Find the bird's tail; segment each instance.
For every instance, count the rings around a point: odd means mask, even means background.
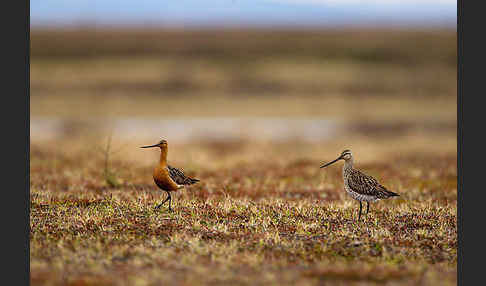
[[[192,184],[196,183],[200,181],[199,179],[192,178],[188,178],[190,179],[190,184]]]
[[[400,195],[396,193],[388,190],[386,187],[380,185],[379,189],[378,196],[379,197],[383,199],[389,198],[391,197],[398,196]]]

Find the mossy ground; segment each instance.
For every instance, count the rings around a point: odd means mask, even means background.
[[[103,159],[72,143],[65,143],[55,148],[50,145],[40,143],[31,145],[30,262],[32,285],[173,285],[220,285],[225,284],[248,285],[288,284],[311,285],[331,284],[337,285],[385,283],[389,285],[454,285],[456,281],[457,249],[457,216],[456,153],[442,151],[431,153],[402,152],[399,157],[378,156],[361,163],[356,152],[357,167],[375,176],[386,186],[400,194],[399,198],[373,203],[367,217],[357,222],[358,203],[349,198],[343,190],[340,164],[323,170],[318,168],[323,160],[311,157],[282,159],[269,152],[263,157],[248,161],[221,160],[219,164],[196,164],[188,157],[212,156],[216,159],[231,155],[219,155],[223,144],[193,146],[198,151],[187,156],[183,151],[189,149],[188,145],[173,145],[172,162],[202,181],[173,196],[173,212],[167,212],[167,205],[158,210],[153,209],[166,196],[151,182],[151,169],[157,160],[156,151],[145,153],[136,161],[123,160],[121,155],[113,159],[113,168],[123,184],[110,188],[103,179]],[[314,152],[320,144],[279,144],[278,152],[301,148]],[[266,147],[242,144],[241,149],[251,154]],[[327,150],[326,158],[333,159],[336,155]],[[126,153],[143,152],[135,149]]]

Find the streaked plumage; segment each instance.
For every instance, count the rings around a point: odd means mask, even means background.
[[[367,209],[366,214],[368,214],[369,208],[369,203],[382,199],[386,199],[395,196],[399,196],[399,195],[389,190],[378,182],[376,179],[358,170],[353,168],[353,157],[350,150],[344,150],[338,158],[320,167],[322,168],[328,166],[339,160],[345,160],[345,163],[343,167],[343,178],[345,191],[354,199],[360,202],[359,220],[361,216],[362,205],[361,202],[366,200],[367,204]]]
[[[191,178],[187,176],[180,170],[176,168],[172,167],[167,164],[167,160],[168,146],[166,140],[161,140],[160,142],[154,145],[147,146],[143,146],[140,148],[147,148],[158,147],[161,149],[160,160],[159,165],[155,167],[153,173],[153,177],[154,181],[159,188],[164,191],[167,192],[168,196],[163,202],[156,207],[156,209],[160,208],[166,201],[169,201],[169,210],[171,210],[171,197],[170,192],[174,192],[182,188],[186,185],[191,185],[199,181],[198,179]]]
[[[389,198],[391,196],[395,196],[396,194],[388,190],[383,186],[374,178],[361,172],[361,171],[351,168],[344,168],[344,175],[345,187],[349,193],[354,193],[349,195],[358,197],[357,200],[366,201],[376,201],[376,200]]]
[[[171,178],[173,180],[178,184],[181,185],[191,185],[199,181],[198,179],[191,178],[186,176],[182,171],[174,167],[172,167],[169,165],[167,165],[168,171]]]

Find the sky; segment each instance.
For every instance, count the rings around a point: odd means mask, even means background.
[[[449,0],[206,0],[75,0],[31,0],[30,5],[31,26],[51,25],[72,26],[89,24],[102,26],[131,25],[182,26],[327,26],[360,25],[437,26],[456,26],[457,2]]]

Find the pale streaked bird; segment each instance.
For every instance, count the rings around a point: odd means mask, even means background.
[[[362,208],[362,201],[367,202],[366,216],[368,214],[369,208],[369,203],[399,195],[389,190],[383,186],[374,178],[354,168],[353,167],[353,156],[350,150],[344,150],[338,158],[319,167],[323,168],[332,164],[340,160],[344,160],[343,172],[344,186],[346,192],[354,199],[359,201],[360,205],[358,221],[360,220]]]

